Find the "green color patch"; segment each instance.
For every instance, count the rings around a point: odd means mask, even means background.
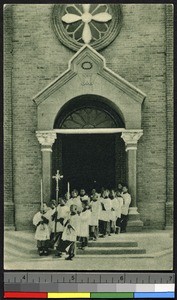
[[[91,298],[103,298],[101,299],[108,298],[116,298],[114,299],[121,298],[125,298],[129,299],[130,298],[134,298],[134,293],[130,292],[118,293],[120,292],[98,292],[96,293],[91,293]]]

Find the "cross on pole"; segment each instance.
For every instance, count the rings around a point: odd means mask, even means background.
[[[56,201],[58,204],[58,199],[59,185],[59,179],[60,181],[63,177],[63,175],[60,175],[59,170],[57,170],[57,172],[55,176],[52,176],[52,178],[56,180]]]
[[[59,170],[57,170],[57,172],[55,176],[52,176],[52,178],[56,180],[56,210],[55,223],[55,227],[54,236],[56,239],[56,234],[57,220],[57,210],[58,200],[59,186],[59,179],[60,181],[63,177],[63,175],[60,175]]]

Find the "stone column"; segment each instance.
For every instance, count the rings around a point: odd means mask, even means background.
[[[48,203],[50,201],[51,193],[51,180],[52,176],[51,171],[51,160],[52,146],[57,136],[56,133],[51,131],[47,132],[41,131],[43,132],[37,131],[36,134],[38,140],[41,145],[42,159],[42,171],[43,187],[43,191],[44,201],[46,201]]]
[[[126,148],[125,149],[127,153],[127,159],[128,173],[127,171],[128,177],[128,185],[129,191],[131,195],[131,202],[129,210],[129,216],[127,226],[127,231],[138,231],[142,230],[143,224],[143,223],[140,219],[140,215],[138,212],[137,207],[136,188],[137,190],[136,171],[136,161],[137,147],[137,143],[140,138],[143,134],[143,130],[126,130],[126,131],[122,133],[121,137],[122,137],[125,143]]]

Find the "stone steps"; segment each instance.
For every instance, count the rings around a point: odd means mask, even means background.
[[[88,247],[95,247],[93,248],[102,247],[109,247],[107,248],[112,247],[138,247],[138,243],[137,242],[127,241],[121,241],[115,242],[109,241],[111,242],[106,241],[108,242],[101,241],[97,240],[99,241],[90,242],[88,243]]]
[[[93,247],[86,247],[85,250],[76,249],[78,250],[75,252],[79,255],[105,255],[122,254],[145,254],[146,252],[146,250],[138,247],[99,247],[101,248]]]
[[[128,257],[129,255],[136,256],[140,257],[146,254],[146,250],[138,247],[138,242],[136,241],[130,240],[125,236],[121,235],[111,235],[104,238],[99,238],[95,241],[90,240],[85,250],[78,249],[78,246],[80,246],[80,242],[77,242],[76,256],[82,257],[86,256],[91,257],[95,255],[97,257],[106,255],[107,256],[117,256],[117,257],[121,256]],[[34,233],[30,232],[31,233],[25,232],[22,233],[18,232],[7,232],[5,238],[5,257],[7,260],[11,260],[15,259],[21,261],[19,260],[34,259],[39,259],[36,246],[36,241],[34,238]],[[53,257],[56,251],[52,250],[49,258]]]

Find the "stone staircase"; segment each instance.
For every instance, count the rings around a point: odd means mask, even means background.
[[[76,249],[76,256],[81,257],[98,257],[104,255],[111,257],[120,257],[142,257],[146,254],[146,250],[138,246],[138,242],[129,240],[131,238],[125,234],[114,234],[104,238],[100,238],[96,241],[89,241],[88,245],[84,250]],[[10,231],[5,233],[5,237],[4,242],[5,242],[4,257],[6,261],[17,261],[40,260],[38,255],[36,246],[36,242],[34,238],[34,233],[30,232],[20,232]],[[48,257],[44,258],[50,260],[56,255],[53,249]]]
[[[96,241],[89,241],[88,245],[84,250],[78,249],[77,250],[77,254],[80,255],[120,255],[125,254],[123,255],[136,254],[145,254],[146,250],[138,247],[138,243],[133,241],[126,241],[122,240],[118,241],[119,237],[119,236],[114,235],[111,239],[111,237],[105,237],[104,240],[102,238],[98,238],[98,240]]]

